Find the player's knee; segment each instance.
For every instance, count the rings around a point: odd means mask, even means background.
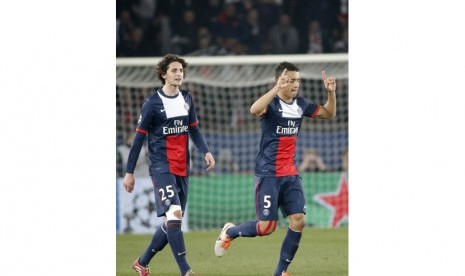
[[[292,230],[298,231],[302,231],[305,225],[305,216],[302,212],[302,214],[295,214],[291,216],[290,217],[290,226]]]
[[[165,214],[166,218],[167,221],[176,220],[181,220],[182,216],[182,210],[180,205],[171,205],[168,210]]]
[[[258,235],[260,236],[264,236],[272,234],[275,230],[276,229],[277,221],[273,220],[274,221],[259,221],[257,228]]]

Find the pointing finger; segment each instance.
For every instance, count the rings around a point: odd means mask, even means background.
[[[322,71],[321,73],[323,81],[324,80],[326,80],[327,79],[325,71]]]

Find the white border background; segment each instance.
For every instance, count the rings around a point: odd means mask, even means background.
[[[115,275],[115,85],[115,4],[88,0],[76,2],[46,0],[42,1],[9,1],[0,19],[0,75],[2,139],[1,145],[0,240],[0,266],[5,274],[12,275],[19,270],[38,275],[97,275]],[[463,93],[464,44],[463,39],[463,6],[459,6],[460,1],[391,1],[352,1],[350,5],[350,167],[351,179],[350,204],[350,275],[464,275],[463,256],[465,226],[463,218],[463,170],[465,151]]]

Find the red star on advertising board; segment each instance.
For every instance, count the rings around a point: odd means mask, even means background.
[[[331,214],[330,225],[333,227],[338,227],[343,220],[348,217],[348,183],[347,179],[346,174],[342,173],[340,178],[339,183],[338,191],[334,192],[335,193],[318,194],[313,197],[318,202],[331,210],[332,216]]]

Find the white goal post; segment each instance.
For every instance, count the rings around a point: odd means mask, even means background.
[[[321,69],[325,70],[329,73],[337,78],[347,78],[348,70],[348,54],[323,54],[309,55],[301,54],[299,55],[240,56],[188,57],[183,57],[188,63],[188,77],[185,82],[205,82],[220,86],[240,86],[244,83],[251,83],[255,84],[273,80],[274,75],[273,71],[277,64],[283,61],[293,62],[300,67],[302,78],[319,78]],[[149,84],[158,85],[159,81],[154,74],[154,68],[161,58],[119,58],[116,60],[117,74],[117,85],[131,85],[144,86]],[[209,72],[207,68],[217,67],[218,70]]]

